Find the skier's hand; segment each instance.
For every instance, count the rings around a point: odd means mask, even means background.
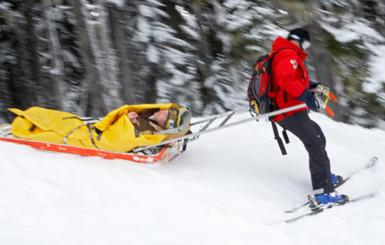
[[[324,95],[328,95],[330,91],[330,88],[329,87],[318,84],[315,88],[310,89],[310,90],[312,93],[316,93]]]
[[[323,99],[319,94],[315,94],[315,99],[316,99],[319,106],[318,109],[325,109],[326,105],[324,100]]]
[[[320,103],[319,101],[314,95],[307,87],[300,96],[296,98],[299,100],[306,103],[307,107],[312,110],[316,110],[320,109]]]
[[[309,80],[309,89],[311,90],[315,88],[319,85],[320,85],[320,83],[312,81],[313,80]]]

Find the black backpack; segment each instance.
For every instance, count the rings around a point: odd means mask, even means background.
[[[277,108],[273,97],[277,91],[272,91],[272,83],[273,79],[272,68],[272,64],[274,57],[282,48],[272,53],[264,55],[259,57],[256,62],[253,72],[249,80],[249,84],[247,92],[248,99],[250,108],[248,109],[252,115],[257,114],[255,115],[265,114],[273,111]],[[275,122],[273,122],[271,117],[268,118],[272,125],[275,139],[277,140],[282,154],[286,155],[287,153],[281,138],[280,138],[277,127]],[[283,131],[283,135],[286,143],[290,143],[285,128]]]
[[[273,77],[272,74],[272,63],[274,57],[281,49],[273,53],[264,55],[259,57],[256,62],[253,72],[249,80],[249,84],[247,94],[250,107],[250,112],[258,114],[265,114],[275,110],[275,103],[273,97],[275,93],[271,90]]]

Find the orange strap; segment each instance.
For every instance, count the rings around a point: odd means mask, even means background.
[[[334,117],[335,113],[330,109],[331,108],[327,106],[326,105],[325,110],[329,115],[329,116]]]
[[[335,114],[327,105],[329,98],[334,102],[337,102],[337,99],[330,91],[327,96],[326,94],[327,99],[326,97],[325,104],[325,109],[324,107],[325,111],[330,115],[328,116],[334,117]]]
[[[328,97],[330,97],[331,98],[333,102],[337,102],[337,98],[335,97],[333,93],[329,92]]]

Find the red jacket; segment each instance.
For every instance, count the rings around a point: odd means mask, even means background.
[[[272,67],[273,74],[272,91],[279,90],[274,97],[277,105],[279,109],[282,109],[304,103],[295,98],[301,95],[305,88],[309,88],[309,80],[306,68],[303,62],[306,59],[307,55],[302,49],[298,47],[288,40],[281,37],[279,37],[272,43],[272,51],[274,52],[281,49],[274,57]],[[292,114],[299,111],[307,110],[305,107],[297,110],[278,115],[274,117],[273,121],[279,121]]]

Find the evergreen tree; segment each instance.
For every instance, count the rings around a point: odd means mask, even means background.
[[[132,0],[128,1],[106,0],[2,0],[0,4],[0,120],[8,122],[14,117],[5,108],[10,107],[25,109],[34,105],[90,116],[102,116],[113,109],[124,104],[171,102],[190,107],[195,115],[206,115],[247,107],[246,94],[247,83],[256,58],[271,51],[271,43],[279,35],[284,36],[291,27],[306,26],[311,31],[313,44],[307,64],[312,79],[331,87],[340,100],[334,109],[337,113],[336,119],[370,127],[380,125],[384,117],[384,82],[376,72],[382,72],[376,65],[384,61],[381,56],[384,45],[384,32],[381,27],[385,19],[384,4],[382,0],[361,1],[345,0],[315,1],[289,0],[259,1],[251,0]],[[359,35],[352,34],[367,30]]]

